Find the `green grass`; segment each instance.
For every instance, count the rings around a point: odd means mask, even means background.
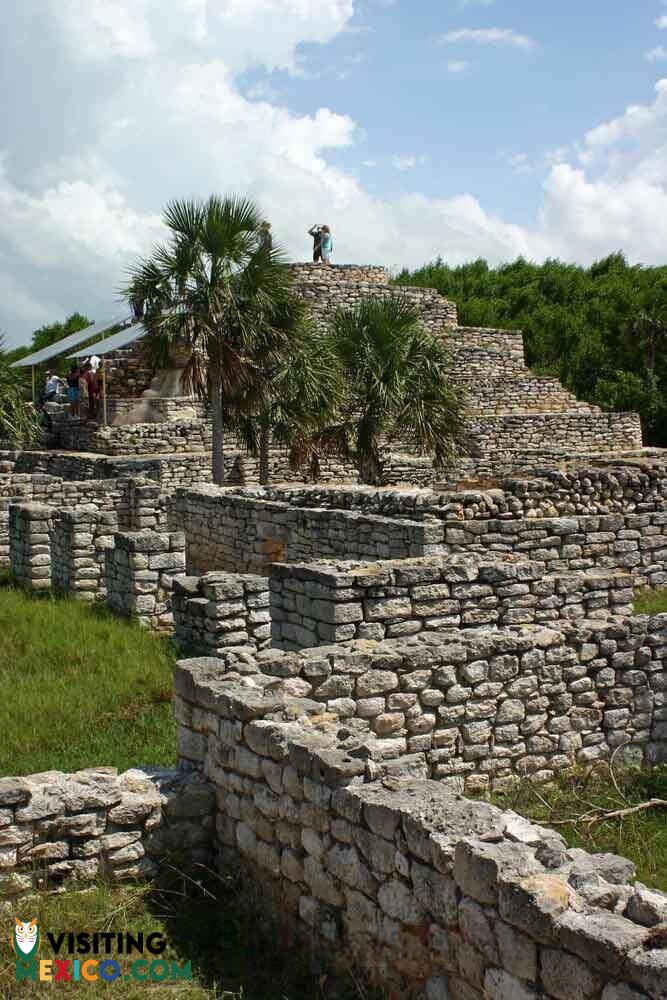
[[[88,997],[112,996],[121,1000],[166,1000],[186,997],[190,1000],[323,1000],[380,1000],[382,995],[363,989],[349,974],[343,973],[336,984],[313,970],[306,949],[287,939],[283,930],[260,914],[261,900],[236,873],[221,877],[209,872],[194,882],[174,870],[168,886],[158,893],[146,886],[132,885],[110,887],[100,884],[88,891],[43,897],[22,903],[17,914],[21,919],[38,918],[42,936],[38,958],[53,958],[45,933],[91,931],[162,933],[168,945],[160,957],[182,965],[191,960],[193,980],[161,985],[118,980],[112,984],[15,982],[15,958],[7,933],[0,934],[0,1000],[14,1000],[81,991]],[[131,961],[114,953],[124,973]],[[8,928],[14,915],[13,911],[3,922]]]
[[[667,800],[667,764],[650,770],[631,768],[624,770],[615,767],[613,775],[608,765],[602,765],[590,772],[561,777],[549,786],[521,782],[513,792],[491,796],[491,801],[503,808],[509,808],[540,823],[554,827],[566,840],[570,847],[580,847],[592,852],[609,852],[622,855],[634,861],[639,881],[667,891],[667,810],[654,808],[624,817],[615,818],[596,823],[589,823],[590,816],[604,811],[625,809],[654,798]]]
[[[9,585],[6,576],[0,589],[0,640],[3,648],[0,663],[0,734],[0,774],[26,774],[53,769],[71,771],[94,765],[112,765],[122,770],[142,764],[171,765],[176,761],[176,729],[171,702],[174,655],[168,642],[129,622],[117,618],[103,608],[51,595],[35,596]]]
[[[634,604],[634,610],[636,614],[650,614],[667,613],[667,588],[643,588],[636,593]]]

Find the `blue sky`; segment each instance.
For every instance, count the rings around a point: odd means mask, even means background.
[[[34,327],[81,308],[93,316],[113,312],[126,265],[162,236],[160,212],[167,199],[231,191],[251,194],[273,221],[275,233],[295,260],[308,254],[306,230],[313,221],[328,221],[334,231],[335,261],[417,266],[440,254],[454,264],[482,255],[494,263],[523,254],[537,260],[553,255],[585,263],[621,248],[635,261],[663,264],[667,257],[667,3],[656,0],[611,3],[600,0],[439,0],[85,0],[25,0],[0,7],[0,87],[13,98],[0,106],[0,327],[10,343],[25,342]]]

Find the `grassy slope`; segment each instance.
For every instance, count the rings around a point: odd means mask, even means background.
[[[0,774],[27,774],[49,769],[74,770],[93,765],[112,765],[122,769],[141,764],[171,764],[175,762],[175,726],[171,704],[173,655],[168,644],[135,625],[117,619],[103,609],[50,596],[32,597],[8,586],[0,587],[0,689],[3,694],[0,704]]]

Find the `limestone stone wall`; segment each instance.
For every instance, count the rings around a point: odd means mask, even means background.
[[[455,326],[457,321],[456,304],[446,299],[433,289],[411,288],[390,285],[388,274],[383,267],[340,266],[324,267],[312,264],[298,264],[288,266],[293,276],[295,290],[312,307],[316,319],[327,320],[338,307],[357,307],[363,299],[369,297],[401,297],[414,308],[423,326],[435,335],[439,335],[444,327]]]
[[[320,509],[296,509],[287,504],[254,499],[232,489],[208,486],[177,491],[174,514],[186,535],[188,572],[197,573],[220,569],[245,572],[266,573],[268,564],[275,562],[336,557],[371,559],[411,557],[432,554],[441,550],[443,539],[443,525],[435,521],[422,523]]]
[[[351,562],[274,565],[270,579],[272,646],[284,649],[299,649],[354,639],[381,639],[421,633],[448,631],[479,626],[498,627],[519,624],[550,624],[562,619],[605,618],[612,614],[631,614],[633,597],[632,575],[620,572],[548,573],[545,563],[525,560],[438,556],[411,560],[381,561],[369,564]]]
[[[145,401],[150,408],[156,422],[163,421],[172,421],[191,417],[202,418],[206,417],[206,405],[201,401],[191,397],[184,396],[182,397],[151,397]],[[107,418],[110,425],[122,424],[136,409],[139,401],[135,398],[118,398],[112,397],[107,399]]]
[[[213,790],[197,773],[160,769],[134,769],[119,775],[115,768],[99,767],[68,774],[53,771],[26,777],[0,777],[0,892],[9,905],[38,891],[56,890],[65,884],[92,884],[102,878],[133,879],[157,875],[159,860],[173,851],[187,850],[193,862],[210,863],[210,845],[213,823]]]
[[[35,589],[48,589],[51,585],[51,536],[54,509],[47,505],[35,503],[10,503],[9,509],[10,566],[13,576],[19,585]]]
[[[96,512],[93,547],[98,550],[98,559],[102,561],[99,550],[112,544],[111,536],[118,530],[167,527],[169,516],[169,497],[154,481],[127,478],[73,481],[39,473],[0,475],[0,566],[8,566],[10,562],[9,504],[28,502],[46,503],[53,508],[52,516],[57,511],[75,511],[82,507],[93,507]],[[64,535],[58,544],[66,544]]]
[[[538,453],[548,441],[557,442],[561,448],[568,448],[581,453],[622,449],[640,449],[642,445],[641,425],[638,413],[618,413],[575,411],[546,413],[524,412],[493,416],[475,415],[470,418],[466,427],[468,447],[474,457],[477,452],[512,453],[530,451]]]
[[[460,791],[505,790],[529,774],[536,781],[548,781],[561,770],[607,758],[620,747],[622,760],[651,765],[667,760],[667,735],[665,695],[667,618],[663,615],[556,623],[551,629],[517,625],[503,630],[469,629],[377,641],[360,640],[288,653],[268,649],[256,657],[239,657],[234,650],[219,652],[226,671],[254,679],[261,689],[274,677],[272,689],[317,701],[325,713],[378,740],[372,753],[379,758],[407,755],[430,777],[445,780]]]
[[[69,510],[57,510],[54,517],[51,539],[51,584],[57,590],[85,600],[94,600],[101,594],[105,550],[106,545],[98,540],[99,512],[95,505],[85,505]]]
[[[169,628],[173,623],[171,600],[175,577],[185,575],[185,540],[183,534],[178,532],[162,534],[146,530],[136,532],[116,533],[114,537],[114,546],[105,551],[105,576],[106,600],[110,607],[121,615],[130,616],[136,615],[141,624],[156,629]]]
[[[470,409],[481,414],[493,415],[498,413],[563,411],[600,412],[599,408],[578,399],[571,393],[555,378],[533,376],[528,373],[519,375],[490,378],[482,371],[468,375],[465,371],[465,365],[460,363],[457,373],[457,383],[465,390],[467,402]]]
[[[179,643],[190,651],[212,656],[238,647],[240,653],[247,649],[255,651],[266,648],[271,643],[271,627],[268,580],[264,577],[246,574],[208,573],[201,577],[183,577],[175,579],[172,600],[175,637]]]
[[[666,919],[667,896],[630,884],[635,871],[626,859],[567,849],[560,835],[482,802],[472,802],[425,778],[409,759],[374,759],[372,742],[323,718],[318,706],[221,679],[212,660],[181,661],[176,670],[176,711],[181,724],[182,757],[188,765],[198,765],[217,790],[216,836],[220,866],[241,864],[260,887],[267,907],[273,903],[281,918],[315,945],[320,955],[397,997],[470,1000],[565,1000],[574,997],[610,1000],[659,1000],[665,993],[667,950],[651,948],[651,927]]]
[[[659,513],[594,515],[553,518],[471,520],[446,522],[445,539],[450,552],[520,553],[525,558],[546,562],[550,568],[567,568],[572,570],[605,569],[621,569],[630,571],[637,582],[658,586],[667,585],[667,510]]]
[[[175,453],[195,451],[211,451],[211,422],[203,419],[191,419],[185,421],[133,424],[119,427],[91,425],[69,420],[58,423],[54,437],[54,445],[60,448],[116,455]]]
[[[420,519],[427,515],[446,520],[467,520],[516,519],[577,514],[594,514],[664,512],[667,508],[667,459],[656,457],[630,462],[605,463],[598,465],[575,463],[562,469],[539,467],[522,477],[502,478],[487,488],[463,488],[444,492],[432,489],[381,489],[360,485],[338,486],[316,485],[249,487],[244,491],[246,495],[271,501],[286,502],[299,507],[322,507],[378,514],[389,517]]]

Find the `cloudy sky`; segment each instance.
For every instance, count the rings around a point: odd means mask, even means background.
[[[334,231],[335,261],[417,266],[439,254],[455,264],[481,255],[496,263],[523,254],[538,260],[550,255],[584,263],[622,248],[634,262],[667,263],[667,3],[656,0],[271,0],[6,0],[0,6],[0,239],[0,328],[10,345],[27,342],[34,327],[79,309],[99,320],[117,311],[116,293],[127,264],[160,237],[160,210],[168,199],[230,192],[247,193],[257,199],[293,258],[308,256],[306,229],[315,221],[328,222]]]

